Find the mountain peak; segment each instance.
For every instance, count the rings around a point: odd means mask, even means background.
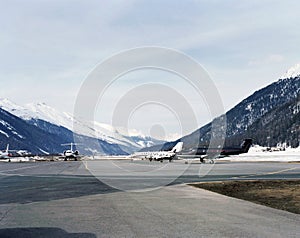
[[[300,63],[298,63],[292,67],[288,70],[287,69],[286,73],[281,76],[280,79],[294,78],[298,76],[300,76]]]
[[[147,137],[140,134],[132,130],[128,131],[123,128],[116,128],[110,125],[94,121],[90,121],[80,120],[76,118],[71,114],[66,112],[62,112],[50,106],[43,102],[33,103],[29,103],[23,106],[19,106],[7,99],[0,99],[0,107],[16,116],[28,121],[35,123],[39,120],[42,120],[51,124],[68,129],[82,136],[86,136],[92,138],[100,139],[109,143],[110,144],[116,144],[121,147],[127,152],[131,152],[141,148],[145,146],[161,143],[159,140],[152,138]]]
[[[20,106],[6,98],[0,98],[0,108],[1,108],[19,117],[28,118],[28,110],[21,106]]]
[[[17,106],[15,103],[6,98],[0,98],[0,107],[11,106]]]
[[[38,106],[47,106],[45,102],[39,102],[35,104]]]

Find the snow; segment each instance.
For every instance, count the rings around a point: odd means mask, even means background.
[[[0,133],[3,134],[8,138],[9,138],[9,135],[5,132],[1,130],[0,129]]]
[[[49,152],[46,151],[41,149],[40,147],[39,150],[43,153],[47,155],[49,155]]]
[[[24,137],[15,131],[14,130],[14,129],[10,124],[3,120],[0,120],[0,124],[1,124],[7,128],[7,129],[11,131],[11,133],[15,134],[16,135],[20,138],[23,139]],[[2,131],[1,132],[1,133],[7,136],[8,137],[9,137],[8,134]]]
[[[1,124],[9,129],[12,127],[9,125],[10,124],[3,120],[0,120],[0,124]]]
[[[252,103],[248,104],[245,110],[247,110],[251,112],[252,110],[252,104],[250,104]]]
[[[300,112],[300,101],[298,101],[296,106],[291,110],[293,110],[293,114],[296,114]]]
[[[225,158],[227,160],[239,162],[300,162],[300,146],[297,148],[286,148],[285,151],[276,151],[268,152],[270,151],[265,151],[266,147],[254,146],[252,147],[251,147],[248,153],[232,156]]]
[[[300,63],[297,63],[296,65],[292,67],[284,74],[280,77],[280,79],[295,78],[295,77],[300,76]]]
[[[30,119],[34,116],[30,110],[24,107],[18,105],[5,98],[6,99],[2,99],[1,97],[0,102],[0,107],[14,115],[20,117],[24,119]]]
[[[16,116],[26,120],[37,119],[43,120],[49,122],[58,126],[64,127],[78,134],[95,138],[104,140],[111,144],[116,144],[133,147],[137,149],[142,148],[145,146],[152,145],[147,138],[139,133],[140,141],[146,140],[145,143],[136,142],[135,140],[131,138],[131,133],[138,134],[137,131],[132,130],[129,131],[125,128],[116,128],[110,125],[94,121],[85,121],[81,119],[74,118],[72,114],[65,112],[61,112],[51,107],[44,103],[31,103],[24,106],[20,106],[14,103],[7,99],[0,99],[0,107]]]
[[[151,141],[141,141],[141,140],[137,142],[140,146],[144,148],[147,147],[153,146],[155,144]]]
[[[24,137],[15,131],[11,131],[12,133],[22,139],[24,138]]]

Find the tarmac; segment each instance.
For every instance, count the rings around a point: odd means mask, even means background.
[[[120,161],[100,160],[98,161],[83,161],[20,163],[0,163],[0,185],[1,189],[0,204],[0,237],[133,237],[299,237],[300,231],[300,215],[287,212],[228,197],[186,185],[193,182],[206,181],[269,179],[300,179],[300,163],[233,163],[225,162],[212,165],[195,163],[187,165],[178,161],[171,163],[151,163],[147,161]]]

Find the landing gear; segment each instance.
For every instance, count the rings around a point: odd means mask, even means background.
[[[215,163],[214,159],[210,159],[200,158],[200,162],[203,163],[214,164]]]

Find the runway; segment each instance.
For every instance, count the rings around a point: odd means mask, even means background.
[[[99,161],[20,163],[0,163],[0,186],[1,190],[0,203],[0,236],[23,237],[25,233],[33,237],[207,237],[297,237],[300,232],[299,224],[300,216],[286,212],[227,197],[185,185],[185,183],[204,181],[215,181],[245,179],[300,179],[300,163],[234,163],[222,162],[214,165],[197,163],[188,165],[178,161],[171,163],[151,163],[147,161],[116,161],[101,160]]]

